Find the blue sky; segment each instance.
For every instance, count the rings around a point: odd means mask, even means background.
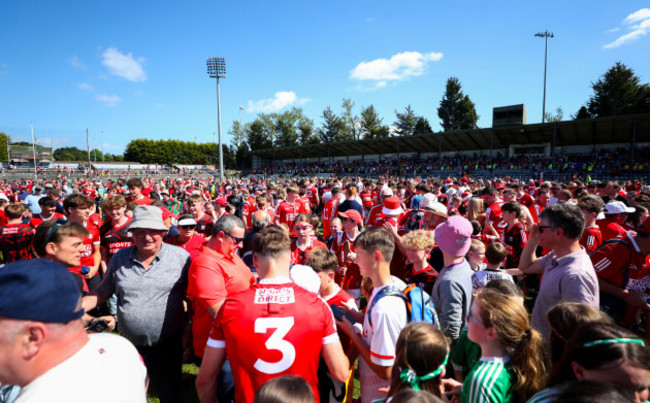
[[[211,141],[216,130],[216,83],[206,75],[205,57],[226,57],[228,76],[221,84],[223,142],[231,142],[227,132],[233,120],[239,119],[239,106],[244,106],[242,122],[251,121],[258,112],[272,112],[298,105],[320,127],[322,110],[329,105],[338,112],[343,98],[352,98],[357,114],[363,106],[373,104],[387,125],[395,120],[394,110],[402,111],[409,103],[417,114],[427,117],[436,132],[440,127],[436,111],[448,77],[456,76],[478,109],[480,127],[490,127],[492,107],[524,103],[528,111],[528,123],[541,122],[544,49],[544,40],[533,35],[547,29],[557,36],[549,40],[547,112],[562,106],[568,119],[592,94],[590,84],[618,60],[633,68],[645,83],[650,79],[650,1],[590,1],[498,2],[475,1],[453,2],[431,1],[232,1],[35,1],[3,1],[0,7],[0,128],[18,140],[28,140],[30,120],[41,143],[85,148],[85,128],[94,136],[98,148],[103,130],[105,152],[121,153],[130,139],[141,138]]]

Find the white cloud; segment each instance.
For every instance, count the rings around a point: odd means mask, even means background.
[[[74,55],[68,60],[71,66],[76,69],[85,69],[88,67],[83,63],[82,63],[78,56]]]
[[[134,60],[132,53],[124,54],[112,46],[103,53],[103,57],[102,64],[107,67],[111,74],[121,77],[133,82],[145,81],[147,77],[142,66],[146,58],[141,57]]]
[[[87,90],[88,91],[93,90],[93,86],[91,84],[84,82],[77,84],[78,88],[83,90]]]
[[[279,91],[281,92],[276,92],[273,98],[264,99],[256,101],[248,101],[248,106],[244,109],[249,113],[255,113],[260,112],[265,113],[276,112],[295,103],[303,105],[311,100],[308,98],[298,98],[294,91]]]
[[[603,46],[604,49],[616,48],[644,36],[650,32],[650,8],[642,8],[630,14],[623,20],[623,24],[629,32],[619,37],[615,40]]]
[[[96,96],[96,100],[97,100],[103,103],[107,106],[111,107],[115,106],[123,100],[118,96],[114,94],[115,95],[108,95],[102,94]]]
[[[372,80],[377,81],[375,88],[382,88],[386,86],[388,81],[400,81],[405,80],[411,77],[422,75],[430,62],[438,61],[443,57],[442,53],[433,52],[424,54],[417,52],[404,52],[393,55],[390,59],[381,58],[373,60],[369,62],[360,62],[350,73],[350,78],[360,80]]]
[[[611,29],[610,29],[605,32],[610,33],[611,33],[620,31],[620,27],[616,27]]]

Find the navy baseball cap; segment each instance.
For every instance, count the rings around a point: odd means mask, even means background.
[[[81,318],[84,313],[83,308],[78,308],[81,295],[79,287],[72,275],[64,266],[58,263],[43,259],[32,259],[10,263],[0,269],[0,317],[12,319],[27,320],[49,323],[66,323]]]

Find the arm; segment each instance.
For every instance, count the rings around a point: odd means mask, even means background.
[[[520,258],[518,269],[522,272],[528,274],[532,274],[543,273],[543,268],[538,261],[537,257],[535,255],[535,251],[540,241],[540,236],[537,224],[531,226],[528,242],[522,252]]]
[[[109,253],[108,248],[100,246],[101,261],[100,266],[102,273],[106,273],[107,268],[108,264],[108,255]]]
[[[383,222],[383,227],[390,232],[394,239],[396,245],[402,253],[406,256],[406,249],[403,244],[401,238],[398,234],[398,229],[394,226],[387,222]]]
[[[446,282],[441,284],[440,295],[444,297],[441,301],[439,320],[440,320],[441,329],[446,336],[451,338],[453,342],[458,339],[461,329],[463,321],[463,293],[460,285],[454,282]]]
[[[340,341],[336,340],[335,342],[324,344],[322,350],[322,355],[328,367],[329,371],[333,378],[342,383],[345,383],[349,377],[350,371],[350,366],[349,361],[343,350]]]
[[[343,321],[336,321],[337,327],[343,330],[346,335],[350,338],[361,356],[377,376],[383,379],[391,379],[392,371],[392,366],[387,367],[378,365],[372,362],[370,354],[370,348],[363,340],[359,334],[355,333],[354,329],[351,323],[344,316]]]
[[[208,402],[212,403],[216,401],[217,393],[217,377],[225,361],[226,356],[225,345],[224,347],[218,348],[207,346],[206,347],[202,363],[195,384],[200,402],[204,403]]]
[[[96,275],[99,269],[101,261],[100,245],[98,244],[94,244],[93,247],[93,258],[94,262],[90,272],[86,275],[86,279],[89,279]]]

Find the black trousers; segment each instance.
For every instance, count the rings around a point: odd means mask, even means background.
[[[150,379],[150,384],[156,391],[161,403],[181,403],[182,350],[181,335],[169,337],[169,338],[152,346],[136,347],[143,359]]]

